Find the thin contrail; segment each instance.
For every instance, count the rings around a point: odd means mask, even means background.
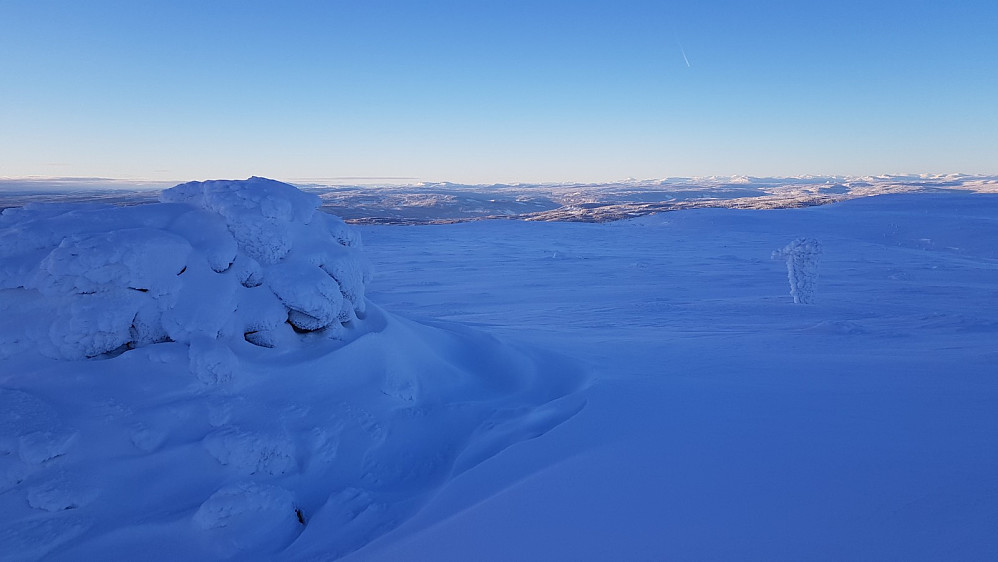
[[[679,43],[680,48],[685,62],[688,68],[691,68],[691,64],[689,60],[681,43]],[[678,39],[677,42],[678,44]]]

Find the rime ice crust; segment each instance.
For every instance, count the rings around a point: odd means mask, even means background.
[[[821,244],[817,240],[805,238],[797,238],[782,249],[773,252],[772,259],[785,259],[787,266],[790,292],[795,304],[812,304],[814,300],[815,287],[818,276],[818,266],[822,250]]]
[[[164,191],[159,204],[132,207],[37,205],[5,210],[0,220],[0,308],[20,329],[0,332],[0,355],[33,348],[51,357],[65,359],[94,358],[157,342],[172,341],[192,345],[191,366],[203,381],[224,382],[232,370],[230,348],[247,342],[264,347],[279,347],[295,338],[295,332],[317,332],[336,339],[348,324],[363,316],[368,269],[360,254],[360,239],[338,218],[317,211],[320,199],[281,182],[255,177],[246,180],[191,182]]]

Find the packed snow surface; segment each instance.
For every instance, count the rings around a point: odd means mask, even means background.
[[[579,369],[565,359],[504,344],[487,335],[452,325],[429,326],[395,317],[365,300],[370,274],[357,234],[335,217],[318,211],[319,199],[281,182],[255,177],[245,181],[192,182],[163,191],[158,204],[130,206],[36,204],[4,210],[0,222],[0,460],[0,551],[5,559],[76,559],[335,558],[358,548],[411,516],[441,484],[516,442],[542,434],[582,409],[583,401],[573,395],[585,381]]]

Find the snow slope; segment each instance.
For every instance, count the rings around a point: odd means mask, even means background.
[[[459,326],[420,324],[393,316],[364,298],[369,275],[357,235],[333,216],[318,212],[319,198],[273,180],[254,178],[243,181],[192,182],[163,191],[160,204],[126,207],[91,205],[35,205],[3,211],[0,222],[0,407],[0,551],[5,559],[90,559],[333,558],[354,550],[410,517],[441,484],[516,442],[539,435],[578,412],[585,402],[573,395],[586,381],[575,364],[549,354],[509,345]]]
[[[369,288],[373,299],[402,314],[449,319],[575,356],[594,366],[598,381],[585,392],[589,404],[578,416],[541,437],[508,450],[448,483],[421,513],[347,559],[362,560],[992,560],[998,558],[998,246],[998,195],[919,194],[867,198],[814,208],[767,211],[710,209],[670,213],[610,224],[492,222],[442,226],[361,228],[378,276]],[[820,241],[823,248],[812,305],[794,305],[785,262],[771,255],[801,236]]]

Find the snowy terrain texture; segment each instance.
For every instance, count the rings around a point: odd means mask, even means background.
[[[377,275],[368,288],[371,298],[397,313],[473,324],[502,338],[519,337],[593,365],[597,382],[583,392],[588,404],[577,416],[536,439],[519,444],[452,480],[417,515],[347,558],[352,561],[665,560],[778,561],[825,560],[998,560],[998,195],[954,190],[864,197],[829,205],[779,210],[701,209],[680,211],[603,224],[493,221],[447,225],[361,228]],[[774,249],[807,250],[801,239],[820,241],[820,264],[805,257],[795,275],[817,271],[810,305],[796,304],[788,289],[787,258],[771,259]]]
[[[446,481],[516,442],[540,435],[575,414],[584,403],[573,395],[583,382],[578,368],[562,359],[509,346],[483,334],[450,325],[432,327],[396,318],[365,300],[370,275],[357,234],[336,217],[318,211],[319,197],[271,179],[193,182],[162,191],[159,203],[124,207],[94,204],[33,204],[5,210],[0,218],[0,495],[0,549],[3,559],[222,558],[332,559],[356,549],[408,518]]]

